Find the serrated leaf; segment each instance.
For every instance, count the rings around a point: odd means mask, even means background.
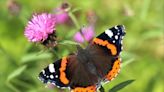
[[[9,81],[14,78],[20,75],[27,67],[25,64],[24,66],[22,66],[15,70],[8,76],[7,81]]]
[[[129,80],[125,81],[115,86],[111,89],[107,92],[117,92],[122,89],[124,88],[133,82],[135,81],[133,80]]]
[[[21,62],[23,63],[27,63],[28,62],[40,60],[52,58],[52,54],[48,53],[44,53],[40,54],[36,53],[32,53],[28,54],[22,57]]]
[[[74,45],[78,45],[78,43],[73,41],[68,40],[63,40],[65,41],[59,42],[59,44],[68,45],[66,44]]]

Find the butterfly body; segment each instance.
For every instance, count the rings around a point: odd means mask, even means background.
[[[84,49],[79,46],[77,46],[77,53],[61,58],[63,59],[58,60],[50,65],[44,69],[42,71],[39,75],[40,80],[47,84],[49,82],[61,88],[67,87],[71,89],[71,91],[76,92],[96,92],[97,87],[99,86],[101,81],[110,81],[117,76],[118,73],[120,69],[120,66],[121,60],[119,55],[122,50],[122,43],[123,37],[125,34],[124,30],[124,26],[120,25],[107,29],[107,30],[95,38],[93,40],[89,45],[85,48]]]

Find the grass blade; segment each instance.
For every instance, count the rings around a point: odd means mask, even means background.
[[[9,81],[14,78],[20,75],[27,67],[26,65],[20,67],[14,71],[8,76],[7,81]]]
[[[111,89],[107,92],[116,92],[124,88],[133,82],[135,81],[133,80],[128,80],[126,81],[125,81],[115,86]]]

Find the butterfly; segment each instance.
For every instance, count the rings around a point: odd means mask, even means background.
[[[117,25],[113,27],[108,29],[107,29],[102,33],[93,39],[91,43],[84,49],[77,45],[77,52],[73,54],[64,57],[50,64],[40,72],[39,77],[40,80],[44,83],[50,83],[60,88],[68,88],[73,92],[96,92],[96,91],[101,84],[102,81],[106,82],[110,81],[116,77],[120,70],[121,59],[120,54],[123,48],[122,44],[123,40],[123,38],[125,35],[125,27],[122,25]]]

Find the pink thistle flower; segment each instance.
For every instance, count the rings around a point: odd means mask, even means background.
[[[56,18],[55,19],[54,15],[45,13],[41,13],[43,14],[35,15],[37,14],[33,15],[32,19],[28,22],[27,26],[26,26],[24,34],[30,42],[42,42],[46,40],[51,33],[52,35],[55,29],[53,28],[55,28]]]
[[[74,40],[79,43],[82,43],[86,41],[88,42],[92,40],[95,34],[94,29],[94,27],[92,26],[87,26],[82,28],[81,28],[80,32],[77,32],[74,36]]]
[[[62,5],[54,10],[55,14],[54,14],[56,18],[56,23],[58,24],[62,24],[66,23],[69,19],[68,11],[69,7],[68,3],[63,3]]]

